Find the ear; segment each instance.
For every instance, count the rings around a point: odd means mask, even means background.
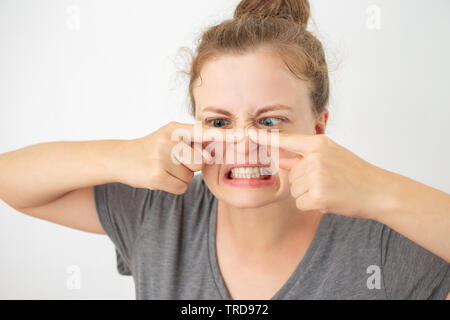
[[[329,113],[328,109],[321,112],[321,113],[316,119],[316,123],[315,128],[316,134],[324,134],[325,132],[326,127],[328,119]]]

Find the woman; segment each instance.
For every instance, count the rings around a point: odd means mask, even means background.
[[[244,133],[240,139],[245,145],[243,162],[211,162],[219,153],[210,145],[225,146],[224,155],[243,151],[229,148],[235,141],[213,139],[200,145],[184,143],[183,148],[205,161],[197,162],[173,155],[174,147],[181,145],[171,137],[177,129],[195,135],[195,126],[173,122],[142,138],[127,141],[119,140],[43,143],[0,155],[0,197],[12,207],[26,214],[81,230],[108,235],[116,246],[119,273],[133,275],[138,299],[444,299],[450,291],[450,195],[368,163],[324,136],[329,113],[327,109],[329,86],[326,60],[321,44],[306,28],[309,16],[309,3],[305,0],[243,0],[238,6],[232,19],[211,28],[204,33],[192,63],[189,86],[193,115],[202,128]],[[249,161],[250,151],[268,149],[269,146],[279,148],[279,170],[266,169],[267,163]],[[263,139],[252,130],[266,130],[270,138],[279,132],[279,139]],[[270,153],[270,161],[278,163],[277,157]]]

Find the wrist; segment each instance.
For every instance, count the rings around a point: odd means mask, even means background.
[[[403,195],[402,191],[404,187],[404,177],[400,175],[378,167],[374,167],[373,175],[371,180],[373,181],[373,190],[369,197],[369,201],[367,201],[368,207],[363,217],[383,223],[387,218],[398,210],[403,202]]]
[[[385,178],[381,191],[382,195],[382,199],[379,204],[377,212],[374,220],[384,224],[389,225],[392,220],[403,219],[415,215],[426,192],[423,188],[425,186],[405,176],[384,170],[386,171]]]
[[[105,183],[122,182],[123,178],[121,173],[126,166],[125,160],[126,156],[126,151],[131,140],[105,140],[100,142],[101,144],[99,147],[100,154],[99,159],[99,165],[104,177]]]

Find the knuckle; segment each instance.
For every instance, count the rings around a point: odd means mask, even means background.
[[[321,206],[325,205],[327,200],[326,197],[326,196],[322,188],[318,187],[317,187],[310,189],[310,195],[312,200],[316,206]]]
[[[301,210],[304,211],[308,210],[310,209],[301,198],[297,198],[296,203],[296,207]]]
[[[174,193],[178,195],[184,194],[187,190],[188,189],[188,185],[185,183],[181,183],[174,186]]]
[[[301,203],[300,198],[297,198],[296,200],[296,204],[297,208],[302,209],[302,201]]]
[[[290,188],[290,192],[295,198],[296,196],[296,192],[297,188],[295,184],[292,184]]]
[[[162,127],[162,134],[163,132],[165,136],[169,136],[170,137],[172,131],[176,129],[177,125],[177,122],[173,121],[170,121]]]
[[[186,175],[187,180],[189,180],[189,181],[193,179],[194,175],[194,172],[193,172],[189,170]]]
[[[169,128],[175,128],[178,124],[179,123],[175,121],[171,121],[167,123],[166,127]]]
[[[164,177],[162,172],[156,172],[151,175],[150,180],[153,185],[157,185],[161,184],[164,180]]]
[[[301,196],[302,190],[302,188],[296,185],[292,185],[291,190],[290,189],[291,195],[295,198],[299,198],[297,197]]]
[[[156,165],[151,168],[150,180],[157,183],[159,182],[163,182],[165,178],[166,175],[164,169],[163,170],[159,163],[160,162],[156,162]]]

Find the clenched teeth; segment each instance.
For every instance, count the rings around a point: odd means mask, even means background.
[[[270,171],[266,168],[260,167],[237,167],[232,169],[231,168],[231,173],[230,177],[232,178],[249,179],[254,179],[261,178],[264,176],[270,175]]]

